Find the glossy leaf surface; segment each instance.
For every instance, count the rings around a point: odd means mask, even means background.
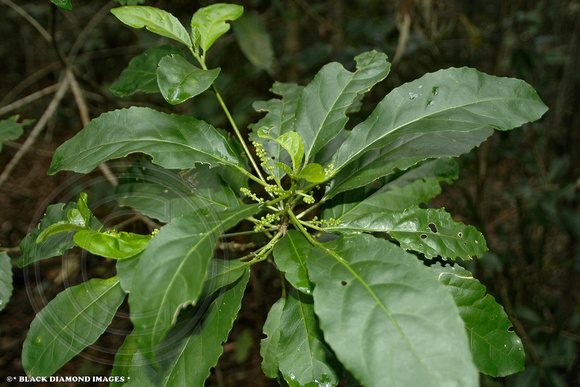
[[[232,23],[235,36],[238,43],[243,53],[250,62],[258,68],[266,71],[271,74],[273,70],[274,52],[269,34],[258,16],[252,13],[247,13]]]
[[[132,257],[143,251],[147,247],[152,235],[143,235],[112,230],[101,232],[93,230],[80,230],[74,236],[74,240],[77,245],[93,254],[108,258],[119,259],[124,259]]]
[[[198,164],[193,170],[185,171],[167,170],[144,159],[136,162],[122,175],[116,188],[117,200],[120,205],[131,207],[148,216],[165,222],[182,215],[199,211],[206,208],[210,211],[218,212],[241,204],[240,197],[235,191],[239,192],[239,187],[229,185],[235,183],[226,167],[220,166],[209,169],[208,165]]]
[[[122,157],[134,152],[140,152],[151,155],[154,163],[170,169],[189,169],[196,163],[208,163],[213,166],[223,164],[241,168],[245,164],[240,154],[235,152],[224,136],[209,124],[194,118],[158,112],[147,108],[133,107],[103,114],[89,123],[77,135],[60,146],[54,154],[49,174],[53,174],[62,170],[70,170],[81,173],[88,173],[101,163],[105,161]]]
[[[310,294],[313,289],[313,285],[308,278],[308,272],[306,264],[306,253],[311,246],[310,242],[298,231],[294,230],[289,230],[285,236],[274,246],[273,255],[275,263],[279,270],[285,272],[285,277],[293,287],[305,293]]]
[[[260,347],[260,354],[263,359],[261,367],[266,376],[273,378],[277,378],[279,373],[278,358],[278,349],[280,338],[280,321],[285,303],[285,298],[281,298],[271,307],[263,327],[263,332],[266,337],[261,340]]]
[[[494,297],[486,293],[486,288],[468,271],[457,265],[453,267],[436,264],[429,268],[437,274],[439,281],[446,285],[458,306],[460,315],[464,321],[469,338],[471,350],[476,365],[480,372],[496,377],[506,376],[524,370],[525,362],[525,353],[522,342],[514,331],[512,324],[502,307],[495,301]]]
[[[82,350],[96,341],[107,328],[125,297],[117,277],[106,279],[92,279],[79,285],[68,288],[59,294],[36,316],[31,325],[23,347],[22,358],[23,366],[27,374],[34,376],[47,376],[51,375]]]
[[[33,233],[26,236],[22,241],[20,245],[22,254],[18,261],[19,268],[44,259],[62,255],[67,250],[75,246],[73,239],[73,234],[70,232],[61,232],[44,239],[41,243],[38,242],[39,235],[55,224],[62,224],[69,222],[68,213],[72,210],[77,208],[77,203],[59,203],[48,207],[45,215],[38,226]],[[93,230],[103,227],[96,217],[92,217],[90,221],[90,226]]]
[[[0,311],[5,308],[12,294],[13,288],[13,283],[12,266],[9,255],[4,252],[0,252]]]
[[[400,175],[387,180],[380,188],[369,194],[367,193],[368,187],[342,193],[326,204],[327,208],[323,212],[324,219],[333,218],[346,222],[360,216],[371,213],[388,212],[401,212],[410,207],[424,203],[428,203],[430,199],[441,193],[440,180],[449,183],[458,178],[458,164],[452,159],[436,159],[404,172]],[[374,184],[381,184],[377,180]]]
[[[188,304],[195,304],[199,297],[211,257],[212,258],[219,235],[235,225],[244,218],[253,215],[259,210],[257,205],[239,207],[222,212],[217,216],[213,214],[192,214],[173,219],[169,224],[161,228],[141,256],[134,275],[131,294],[129,298],[135,329],[144,333],[140,340],[142,349],[152,348],[155,352],[165,335],[174,323],[180,310]]]
[[[120,21],[134,28],[145,28],[154,33],[177,41],[182,43],[188,47],[192,47],[191,39],[185,28],[178,19],[168,12],[154,7],[146,6],[122,6],[124,7],[114,8],[111,11]]]
[[[5,141],[18,139],[22,135],[24,131],[23,127],[30,124],[34,122],[34,120],[28,119],[23,120],[18,124],[19,115],[15,115],[7,119],[0,121],[0,153],[2,150],[2,146]]]
[[[195,12],[191,20],[193,47],[199,47],[206,51],[211,47],[217,38],[229,31],[231,25],[226,21],[233,21],[240,17],[243,13],[243,7],[235,4],[222,4],[218,3],[202,8]]]
[[[338,359],[363,385],[374,386],[477,386],[479,377],[472,360],[467,337],[455,303],[443,285],[414,257],[390,242],[363,234],[344,237],[310,250],[307,262],[311,279],[315,284],[314,293],[314,308],[324,334],[325,341],[330,344]]]
[[[134,364],[129,371],[130,379],[129,386],[176,386],[203,386],[205,379],[209,376],[211,367],[215,366],[223,351],[222,343],[225,342],[236,318],[241,305],[241,301],[249,278],[249,269],[245,269],[243,276],[218,294],[205,309],[193,308],[184,311],[161,345],[162,350],[157,356],[157,367],[146,361],[140,350],[133,358]]]
[[[124,97],[133,95],[137,92],[152,93],[156,93],[160,91],[157,81],[157,70],[159,62],[163,57],[170,55],[177,56],[184,56],[183,52],[176,47],[170,44],[152,48],[133,58],[130,62],[127,68],[124,69],[118,79],[110,86],[109,90],[117,97]]]
[[[210,87],[219,74],[220,69],[204,70],[198,68],[181,56],[166,56],[159,61],[159,66],[157,70],[157,80],[159,88],[166,101],[173,105],[182,103],[191,98],[202,93]]]
[[[312,297],[295,290],[291,290],[285,303],[280,320],[280,339],[278,347],[278,358],[279,368],[289,386],[335,386],[341,378],[332,366],[338,364],[328,345],[324,342],[322,332],[318,326],[318,322],[315,314]]]
[[[433,135],[437,133],[453,132],[464,133],[482,129],[487,127],[499,130],[508,130],[538,119],[548,110],[531,86],[520,80],[490,76],[468,68],[452,68],[428,74],[412,82],[400,86],[387,95],[367,119],[355,127],[348,138],[339,149],[334,159],[334,166],[338,171],[370,150],[390,147],[398,141],[405,141],[407,136]],[[401,156],[406,157],[413,156],[409,148]],[[437,141],[435,136],[431,141]]]
[[[357,63],[355,73],[346,70],[339,64],[335,62],[328,64],[322,68],[311,83],[303,89],[296,115],[295,130],[302,137],[305,147],[305,160],[309,160],[314,155],[343,129],[347,121],[346,112],[358,95],[367,92],[373,86],[387,76],[390,67],[385,54],[373,51],[358,55],[355,59]]]

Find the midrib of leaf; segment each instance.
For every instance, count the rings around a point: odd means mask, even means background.
[[[308,347],[308,353],[312,355],[312,349],[310,339],[310,332],[308,329],[305,318],[306,316],[305,312],[304,312],[302,300],[301,301],[302,296],[300,291],[297,291],[299,308],[300,308],[300,312],[302,317],[302,323],[304,330],[307,334],[306,336],[306,340]],[[310,366],[312,374],[314,373],[314,357],[312,356],[307,356],[310,360]]]
[[[238,214],[233,214],[228,218],[224,219],[213,228],[205,232],[203,237],[191,248],[182,260],[175,272],[180,272],[184,265],[187,260],[190,256],[198,247],[201,243],[206,241],[216,231],[225,223],[231,219],[236,217],[234,216]],[[167,299],[169,292],[177,276],[173,275],[170,282],[167,287],[162,299],[161,305],[164,305]],[[179,307],[175,312],[172,320],[172,324],[175,324],[177,318],[180,310]],[[154,328],[157,324],[160,315],[158,312],[154,324]],[[182,238],[182,240],[191,238],[191,236],[186,236]]]
[[[100,296],[95,299],[83,309],[60,330],[53,338],[45,348],[41,354],[37,359],[37,361],[30,370],[29,373],[32,374],[34,369],[38,363],[38,360],[40,360],[49,347],[52,347],[54,342],[60,337],[61,333],[66,330],[73,321],[74,321],[91,306],[111,291],[120,281],[117,276],[117,280],[104,292]],[[72,345],[74,340],[74,336],[70,335],[72,340],[70,344]],[[53,350],[54,352],[54,347]]]
[[[402,330],[396,321],[392,316],[386,307],[381,301],[380,299],[368,284],[359,276],[357,272],[353,270],[349,263],[333,251],[324,247],[323,245],[317,242],[318,246],[323,249],[341,264],[348,269],[354,277],[363,285],[370,295],[374,298],[376,302],[388,317],[396,328],[407,345],[413,355],[429,374],[433,375],[430,369],[422,360],[418,355],[410,343]]]
[[[478,104],[503,100],[518,101],[520,100],[527,101],[527,99],[519,98],[500,97],[496,98],[491,98],[484,100],[480,100],[462,105],[458,105],[445,108],[440,110],[414,119],[398,127],[393,128],[393,129],[369,143],[355,153],[349,156],[340,166],[336,167],[331,176],[327,180],[336,175],[342,168],[350,163],[353,159],[357,158],[360,154],[372,149],[373,144],[398,131],[418,121],[426,119],[432,120],[434,121],[438,119],[429,118],[429,117],[452,110],[474,106]],[[395,114],[394,122],[400,110],[398,110]],[[373,124],[368,131],[369,132],[376,126]],[[469,112],[481,116],[485,116],[479,113]],[[468,123],[474,123],[470,121],[462,121]],[[440,120],[444,122],[449,120]],[[461,121],[454,121],[455,122],[463,122]],[[483,127],[487,125],[482,125]]]

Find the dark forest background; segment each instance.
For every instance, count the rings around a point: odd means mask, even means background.
[[[576,0],[357,0],[251,0],[235,1],[260,20],[271,39],[275,59],[268,72],[248,62],[232,33],[219,40],[210,52],[209,65],[223,68],[217,83],[241,128],[261,117],[250,107],[254,101],[272,99],[269,89],[275,80],[306,85],[325,62],[337,61],[352,69],[354,56],[371,48],[387,53],[394,65],[388,78],[365,96],[361,117],[365,117],[382,97],[396,86],[442,68],[468,66],[493,75],[521,78],[533,86],[550,109],[542,120],[506,133],[496,133],[480,147],[459,159],[462,177],[431,204],[446,209],[459,221],[476,226],[486,236],[490,250],[482,259],[469,263],[469,268],[506,310],[526,348],[526,372],[505,378],[482,377],[482,386],[579,386],[580,298],[580,118],[579,66],[580,2]],[[106,111],[136,105],[198,117],[225,129],[228,125],[210,94],[171,108],[160,96],[140,94],[127,99],[118,99],[107,89],[134,56],[165,41],[146,31],[127,28],[108,12],[116,2],[73,0],[73,12],[54,7],[48,0],[23,1],[0,0],[0,120],[19,114],[21,118],[38,120],[47,112],[68,66],[74,73],[78,88],[63,95],[33,145],[8,176],[5,170],[35,126],[30,124],[21,139],[5,142],[0,155],[0,172],[7,175],[0,187],[0,251],[7,251],[16,263],[20,242],[35,226],[48,204],[56,203],[82,187],[89,192],[89,202],[115,193],[100,169],[82,177],[62,172],[49,178],[46,174],[54,150],[83,127],[83,122]],[[0,385],[9,385],[5,377],[25,375],[20,360],[21,346],[35,313],[63,289],[93,277],[113,276],[114,262],[73,253],[64,258],[53,258],[32,269],[14,269],[14,293],[8,306],[0,314]],[[254,271],[241,313],[219,362],[207,384],[213,386],[276,386],[260,371],[259,339],[268,308],[280,296],[280,282],[274,271],[265,265]],[[59,371],[58,375],[108,375],[112,358],[130,324],[126,314],[120,313],[109,332]],[[145,4],[169,10],[187,26],[193,11],[216,1],[169,0],[161,1],[146,0]],[[100,218],[119,209],[103,206],[94,211]],[[113,163],[112,172],[118,176],[122,169]]]

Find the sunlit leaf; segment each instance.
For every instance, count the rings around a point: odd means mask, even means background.
[[[324,334],[324,338],[344,366],[364,385],[375,386],[429,386],[440,385],[479,386],[479,376],[472,360],[467,337],[455,303],[447,290],[415,257],[390,242],[362,234],[341,238],[310,250],[307,262],[310,277],[314,284],[314,308]]]
[[[326,174],[323,169],[323,168],[320,164],[312,163],[305,166],[301,172],[297,176],[297,178],[307,180],[308,182],[317,183],[323,182],[326,176]]]
[[[108,89],[118,97],[124,97],[133,95],[137,92],[152,93],[156,93],[160,91],[157,81],[157,70],[159,62],[163,57],[170,55],[177,56],[175,55],[184,56],[183,52],[176,47],[170,44],[152,48],[133,58],[130,62],[127,68],[125,68],[119,77]]]
[[[119,259],[125,259],[137,255],[147,247],[152,235],[143,235],[125,232],[120,232],[113,230],[103,232],[92,230],[80,230],[74,236],[74,240],[77,245],[93,254],[108,258]]]
[[[486,293],[486,288],[468,271],[457,265],[444,267],[437,263],[428,268],[436,273],[440,282],[446,285],[449,291],[455,300],[469,337],[471,351],[474,357],[474,361],[480,372],[496,377],[502,377],[524,370],[525,360],[525,353],[521,339],[515,333],[511,322],[501,306],[495,301],[494,297]]]
[[[224,164],[240,170],[246,164],[241,155],[233,150],[226,138],[210,125],[194,118],[158,112],[147,108],[133,107],[103,114],[86,125],[77,135],[60,146],[54,154],[49,174],[53,174],[62,170],[70,170],[81,173],[88,173],[104,161],[123,157],[134,152],[142,152],[153,157],[153,162],[166,168],[189,169],[196,163],[208,163],[213,166]]]
[[[51,375],[86,347],[92,344],[98,339],[108,326],[125,297],[117,277],[106,279],[92,279],[79,285],[68,288],[57,296],[37,315],[33,321],[23,346],[22,361],[24,369],[28,375],[37,376],[47,376]]]
[[[142,350],[150,348],[157,352],[160,343],[175,321],[180,310],[187,305],[197,302],[219,235],[235,225],[241,220],[256,213],[259,209],[257,205],[243,206],[222,212],[218,215],[201,213],[188,215],[173,219],[169,224],[161,228],[141,256],[134,275],[129,300],[132,314],[131,318],[137,331],[144,332],[140,340]]]
[[[125,6],[111,9],[111,13],[117,17],[122,22],[134,28],[145,28],[150,31],[161,36],[167,37],[182,43],[188,47],[192,47],[191,39],[185,28],[178,19],[168,12],[154,7],[146,6]]]
[[[157,72],[157,80],[159,88],[166,101],[173,105],[182,103],[191,98],[202,93],[210,87],[219,74],[220,69],[204,70],[198,68],[181,56],[174,56],[170,55],[163,58],[159,61]]]
[[[226,21],[233,21],[240,17],[243,13],[243,7],[235,4],[224,4],[218,3],[202,8],[195,12],[191,20],[193,43],[194,47],[201,47],[205,52],[211,47],[217,38],[229,31],[231,25]]]
[[[13,283],[12,266],[10,258],[6,252],[0,252],[0,311],[5,308],[12,294],[13,288]]]

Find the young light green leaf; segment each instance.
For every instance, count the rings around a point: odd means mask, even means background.
[[[273,171],[267,170],[267,172],[280,179],[288,172],[282,167],[275,163],[284,164],[290,162],[290,158],[279,143],[259,136],[260,129],[266,127],[271,129],[268,132],[271,137],[276,138],[292,130],[296,111],[302,87],[295,84],[275,82],[271,90],[274,94],[282,96],[282,99],[272,99],[268,101],[260,101],[253,104],[254,109],[259,112],[267,111],[268,113],[258,123],[249,125],[252,132],[249,139],[262,145],[267,155],[277,167]]]
[[[104,161],[125,156],[134,152],[140,152],[151,155],[154,163],[170,169],[189,169],[196,163],[207,163],[213,166],[224,164],[240,170],[246,164],[241,155],[235,152],[226,138],[210,125],[194,118],[158,112],[147,108],[133,107],[105,113],[89,123],[77,135],[60,146],[55,153],[48,173],[53,174],[62,170],[71,170],[81,173],[87,173]]]
[[[183,52],[176,47],[170,44],[166,44],[161,46],[152,48],[133,58],[130,62],[127,68],[124,69],[119,77],[108,89],[117,97],[124,97],[133,95],[137,92],[152,93],[156,93],[160,91],[157,81],[157,70],[159,62],[163,57],[170,55],[177,56],[184,56]]]
[[[299,232],[295,230],[289,230],[285,236],[275,244],[273,251],[273,258],[279,270],[285,272],[285,277],[293,287],[307,294],[311,294],[313,286],[308,277],[308,273],[305,261],[307,251],[311,246],[310,242]]]
[[[157,72],[157,80],[159,88],[166,101],[173,105],[182,103],[191,98],[202,93],[210,87],[219,74],[220,69],[204,70],[198,68],[181,56],[175,56],[171,55],[163,58],[159,61]]]
[[[411,134],[403,136],[392,144],[380,150],[370,150],[343,168],[328,182],[324,199],[329,199],[341,192],[364,186],[383,176],[391,175],[396,169],[405,170],[424,160],[443,157],[455,157],[468,152],[486,140],[494,131],[489,128],[484,128],[465,133],[459,132],[438,132],[418,134]]]
[[[16,140],[22,135],[24,131],[23,127],[32,123],[36,120],[26,119],[19,123],[16,121],[19,119],[19,115],[15,115],[7,119],[0,121],[0,151],[1,153],[3,142],[10,140]]]
[[[122,22],[134,28],[145,28],[154,33],[178,41],[191,48],[192,44],[190,37],[185,28],[178,19],[168,12],[154,7],[146,6],[125,6],[111,9],[111,13],[115,16]]]
[[[455,300],[469,337],[471,350],[476,365],[480,372],[496,377],[501,377],[525,370],[525,353],[522,342],[514,331],[512,324],[501,305],[496,302],[493,296],[486,294],[486,288],[468,271],[457,265],[444,267],[436,263],[428,268],[437,275],[439,281],[445,285]]]
[[[272,137],[269,133],[273,127],[263,127],[258,130],[258,136],[262,138],[266,138],[279,144],[283,148],[284,148],[289,155],[291,159],[294,172],[298,171],[301,167],[302,160],[304,155],[304,145],[302,140],[300,136],[295,132],[287,132],[281,135],[277,138]]]
[[[134,256],[145,250],[151,238],[151,235],[143,235],[113,230],[102,232],[89,229],[78,231],[74,236],[74,240],[77,245],[93,254],[108,258],[119,259],[126,259]]]
[[[270,36],[258,16],[252,13],[247,13],[232,23],[235,36],[238,43],[243,53],[250,62],[258,68],[266,71],[271,75],[273,71],[274,53],[271,42]]]
[[[202,290],[202,285],[219,235],[235,225],[244,218],[252,215],[259,211],[258,204],[249,206],[242,206],[221,212],[217,215],[197,213],[173,219],[169,224],[161,228],[141,256],[134,275],[129,300],[132,313],[132,318],[136,331],[143,332],[140,342],[141,347],[144,351],[148,349],[157,352],[159,344],[174,323],[180,310],[187,305],[196,303]]]
[[[28,375],[37,376],[47,376],[51,375],[82,350],[96,341],[105,330],[112,320],[117,310],[125,298],[125,294],[120,287],[118,277],[106,279],[92,279],[79,285],[68,288],[57,296],[37,315],[33,321],[23,346],[22,357],[23,367]]]
[[[71,1],[69,0],[51,0],[51,2],[59,7],[70,11],[72,8]]]
[[[303,139],[305,146],[305,160],[309,161],[318,151],[338,134],[344,127],[347,121],[346,112],[358,95],[367,92],[378,82],[386,77],[390,68],[386,54],[371,51],[359,55],[355,58],[357,70],[353,73],[346,70],[338,63],[333,62],[323,67],[308,86],[303,90],[296,115],[295,130]]]
[[[433,258],[440,255],[444,258],[454,259],[459,257],[465,260],[471,259],[475,256],[481,257],[484,252],[488,250],[485,239],[481,233],[473,226],[467,226],[462,223],[454,222],[449,214],[442,209],[424,209],[414,206],[402,212],[396,213],[383,212],[363,214],[343,222],[339,225],[328,227],[327,230],[354,232],[385,232],[398,241],[404,249],[422,252],[426,258]]]
[[[377,190],[369,194],[365,194],[366,188],[341,193],[326,204],[328,208],[323,211],[323,219],[335,218],[346,222],[359,216],[371,213],[388,212],[401,212],[410,207],[424,203],[427,204],[430,199],[441,193],[440,180],[449,183],[458,178],[458,164],[452,159],[436,159],[422,164],[403,173],[399,176],[394,177]],[[360,190],[362,197],[357,196]],[[372,186],[379,184],[377,180]]]
[[[84,227],[75,225],[70,223],[70,221],[61,221],[51,225],[39,234],[36,239],[36,243],[42,243],[49,237],[56,234],[64,232],[73,232],[80,231],[85,229]]]
[[[116,188],[117,200],[120,205],[131,207],[148,216],[166,223],[172,219],[185,214],[192,213],[205,209],[215,212],[219,212],[232,207],[236,207],[242,204],[239,195],[234,190],[239,191],[239,187],[231,187],[232,180],[229,175],[228,167],[222,166],[215,167],[210,169],[208,165],[198,164],[194,169],[187,171],[181,171],[167,170],[144,159],[135,162],[121,177]]]
[[[210,304],[200,308],[188,308],[178,319],[175,326],[169,331],[165,340],[161,344],[157,359],[157,367],[151,364],[142,353],[142,348],[133,358],[134,365],[130,369],[129,374],[130,378],[128,386],[203,386],[205,379],[209,376],[211,367],[215,366],[223,351],[222,343],[226,341],[241,306],[241,302],[249,277],[249,269],[246,268],[242,277],[219,293],[216,297],[209,300]]]
[[[324,334],[324,338],[341,362],[364,386],[437,386],[442,385],[477,386],[479,377],[469,350],[468,339],[454,301],[441,283],[413,256],[390,242],[362,234],[343,237],[310,250],[307,262],[310,278],[314,283],[314,308]]]
[[[282,297],[275,303],[271,307],[263,327],[263,332],[266,337],[260,341],[260,354],[263,359],[261,367],[266,376],[273,378],[277,378],[279,373],[278,358],[277,354],[280,338],[280,321],[285,303],[285,298]]]
[[[310,182],[315,183],[320,183],[324,181],[326,177],[326,173],[324,172],[323,168],[320,164],[312,163],[305,166],[302,170],[296,177],[299,179],[304,179]]]
[[[218,3],[199,9],[193,16],[191,21],[193,44],[194,48],[200,48],[206,51],[211,47],[217,38],[229,31],[231,25],[225,22],[238,19],[243,13],[243,7],[235,4],[224,4]]]
[[[341,377],[336,370],[339,369],[338,362],[330,349],[323,339],[323,334],[318,326],[318,322],[315,314],[312,297],[292,289],[286,301],[280,320],[280,338],[278,346],[278,358],[279,368],[289,386],[293,387],[308,386],[335,386]]]
[[[82,218],[83,223],[85,227],[90,227],[90,222],[91,218],[93,215],[91,211],[88,206],[88,196],[85,192],[81,192],[79,196],[79,199],[77,203],[77,210]]]
[[[69,232],[61,232],[48,238],[50,232],[46,230],[55,225],[53,231],[60,227],[61,224],[68,223],[68,219],[67,215],[71,209],[76,209],[77,203],[59,204],[48,206],[46,214],[32,234],[27,235],[20,244],[22,254],[18,262],[19,267],[25,266],[40,260],[56,256],[61,255],[67,250],[75,246],[73,239],[73,235]],[[92,217],[90,221],[90,228],[99,230],[102,226],[96,217]],[[43,232],[45,233],[40,242],[38,239]],[[65,230],[68,231],[76,231],[74,230]]]
[[[488,127],[500,130],[508,130],[538,119],[546,112],[547,108],[542,102],[533,88],[521,80],[490,76],[469,68],[451,68],[426,75],[412,82],[403,85],[395,89],[382,100],[369,118],[355,127],[347,139],[338,150],[334,160],[336,171],[341,169],[370,150],[393,146],[403,139],[408,141],[405,136],[413,136],[446,132],[469,132]]]
[[[6,252],[0,252],[0,311],[5,308],[12,294],[13,288],[13,283],[12,266],[10,258]]]

